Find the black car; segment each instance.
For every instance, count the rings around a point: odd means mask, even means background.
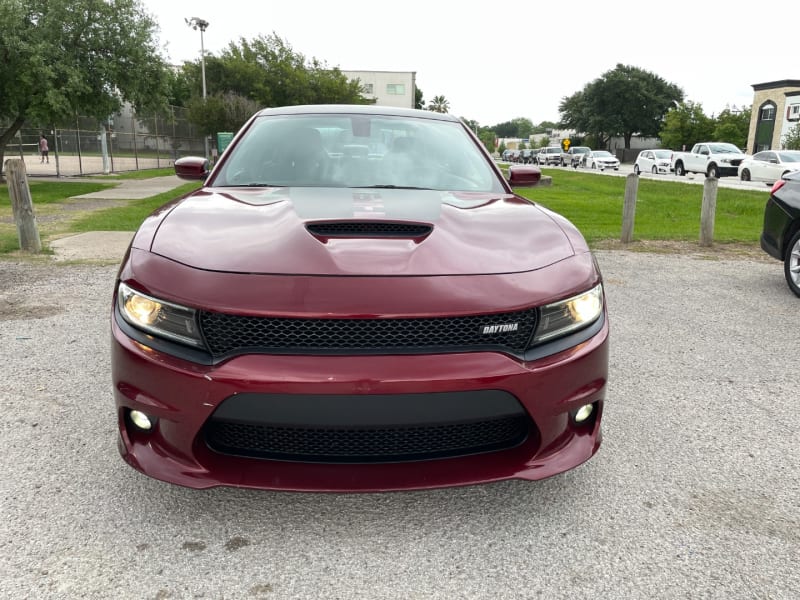
[[[775,258],[784,262],[785,276],[789,287],[795,295],[800,296],[800,172],[794,172],[786,175],[773,186],[765,209],[763,230],[760,241],[762,249]]]

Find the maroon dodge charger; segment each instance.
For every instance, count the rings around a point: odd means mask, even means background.
[[[188,157],[175,162],[178,176],[204,181],[202,188],[153,212],[138,229],[118,273],[111,320],[113,386],[118,420],[120,453],[129,464],[149,476],[192,488],[227,486],[296,491],[385,491],[462,485],[510,479],[537,480],[574,468],[598,451],[608,370],[608,321],[600,270],[581,234],[565,218],[514,194],[512,187],[535,185],[541,176],[537,166],[512,166],[507,180],[469,128],[452,115],[395,108],[333,105],[264,109],[247,122],[210,172],[204,159]]]

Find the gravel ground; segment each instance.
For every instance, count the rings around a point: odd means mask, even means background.
[[[777,261],[603,250],[596,253],[605,275],[612,330],[611,377],[604,424],[604,442],[596,458],[570,472],[538,483],[512,482],[427,492],[348,495],[271,493],[231,489],[193,491],[150,480],[127,467],[117,455],[110,380],[108,321],[115,266],[58,265],[0,260],[0,470],[0,598],[547,598],[644,598],[795,599],[800,589],[800,471],[799,428],[792,415],[798,399],[797,357],[800,353],[796,326],[800,300],[790,294]]]

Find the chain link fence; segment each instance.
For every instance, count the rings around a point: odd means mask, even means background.
[[[72,122],[50,125],[26,122],[17,134],[5,147],[5,158],[23,158],[29,175],[74,176],[170,167],[177,158],[190,155],[204,156],[204,136],[187,120],[187,109],[180,107],[171,107],[160,114],[138,115],[131,109],[125,109],[103,121],[93,118],[77,116]],[[47,158],[40,153],[39,144],[42,134],[46,137],[49,150]],[[0,127],[8,127],[9,123],[0,123]]]

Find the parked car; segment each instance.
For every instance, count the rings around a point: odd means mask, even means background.
[[[545,147],[540,149],[537,155],[537,164],[542,165],[560,165],[561,161],[561,147]]]
[[[670,174],[672,150],[657,149],[655,150],[645,150],[640,152],[634,164],[633,171],[637,174],[644,172],[655,174],[661,173]]]
[[[201,188],[154,211],[137,231],[117,274],[111,320],[111,366],[120,452],[129,465],[154,478],[194,488],[220,486],[313,491],[376,491],[441,487],[511,479],[538,480],[570,469],[591,458],[599,447],[609,359],[609,328],[601,272],[584,238],[568,220],[514,193],[514,188],[538,183],[539,167],[511,164],[507,181],[473,133],[454,115],[376,106],[323,105],[265,109],[246,122],[212,170],[202,157],[185,157],[174,162],[177,176],[204,182]],[[349,144],[370,148],[367,154],[340,151]]]
[[[771,183],[775,182],[786,174],[800,169],[800,151],[785,150],[781,151],[770,150],[759,152],[752,156],[745,158],[739,166],[738,171],[739,176],[742,181],[763,181]]]
[[[592,152],[591,148],[584,146],[571,146],[566,152],[562,152],[561,157],[561,165],[564,166],[573,166],[571,167],[585,166],[585,160],[588,154]]]
[[[604,150],[597,150],[590,153],[586,156],[586,166],[589,168],[603,170],[609,168],[616,170],[619,170],[620,161],[609,152]]]
[[[785,278],[790,289],[795,295],[800,296],[800,171],[794,171],[785,175],[773,185],[764,211],[764,223],[760,243],[763,250],[773,257],[783,262]]]
[[[535,149],[522,149],[520,156],[520,162],[523,164],[534,164]]]

